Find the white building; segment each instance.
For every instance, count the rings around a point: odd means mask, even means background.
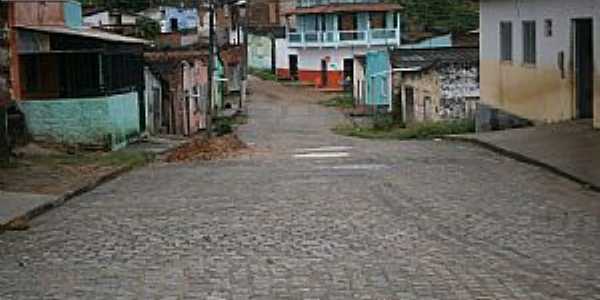
[[[165,6],[161,6],[156,8],[149,8],[139,13],[160,23],[161,33],[170,33],[185,30],[196,30],[200,22],[196,8],[189,8]]]
[[[536,123],[553,122],[574,119],[594,119],[594,126],[600,129],[600,0],[530,0],[526,1],[504,0],[480,0],[481,26],[480,32],[481,38],[481,104],[479,113],[480,129],[484,130],[504,127],[526,120]]]
[[[136,25],[136,19],[139,17],[135,14],[127,13],[118,11],[104,10],[99,10],[101,11],[96,11],[85,14],[83,21],[84,25],[89,27],[98,28],[116,26],[132,26]]]
[[[297,1],[296,8],[285,13],[288,17],[295,19],[295,27],[291,28],[288,23],[286,42],[277,41],[277,74],[279,78],[294,79],[313,84],[319,88],[331,90],[342,90],[345,82],[351,83],[353,76],[354,56],[363,55],[369,51],[384,50],[390,47],[399,47],[401,42],[400,25],[400,14],[401,6],[396,4],[383,3],[373,0],[356,0],[352,1],[342,0]],[[286,48],[281,47],[287,44]]]

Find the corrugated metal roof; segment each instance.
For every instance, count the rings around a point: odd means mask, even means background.
[[[398,4],[384,3],[380,3],[378,4],[333,4],[323,5],[312,7],[300,8],[296,8],[286,13],[286,15],[309,14],[338,13],[336,12],[378,12],[397,11],[402,10],[402,6]]]
[[[19,26],[18,28],[43,32],[49,33],[71,35],[77,36],[85,38],[97,39],[105,41],[114,42],[124,43],[141,44],[150,44],[151,42],[146,40],[110,33],[85,27],[81,27],[76,29],[62,26]]]
[[[475,63],[479,61],[479,48],[475,47],[447,47],[443,48],[415,49],[397,49],[392,51],[390,57],[393,68],[414,68],[423,69],[428,68],[438,63],[459,63],[463,62],[468,63]]]

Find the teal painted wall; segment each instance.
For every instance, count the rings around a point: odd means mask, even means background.
[[[391,67],[390,64],[389,55],[387,51],[380,51],[376,52],[369,52],[367,55],[367,64],[366,71],[367,87],[366,104],[371,105],[389,105],[389,80]]]
[[[271,40],[269,37],[261,36],[257,35],[249,34],[248,38],[249,44],[249,66],[252,68],[264,70],[271,70],[272,53]]]
[[[217,107],[219,109],[223,108],[224,92],[224,83],[218,79],[225,79],[224,67],[222,62],[220,58],[215,57],[215,67],[213,85],[214,83],[213,107]]]
[[[19,101],[19,107],[25,115],[27,128],[35,140],[39,140],[69,144],[100,145],[114,150],[124,147],[127,143],[128,138],[139,135],[139,119],[138,92],[130,93],[105,97],[77,99],[35,100]]]
[[[427,39],[415,44],[404,44],[399,48],[408,49],[422,49],[433,48],[448,47],[452,47],[452,34],[446,34],[448,35],[439,36]]]
[[[82,13],[82,9],[80,3],[73,1],[69,1],[64,3],[64,10],[65,22],[67,27],[75,28],[82,27],[83,23]]]

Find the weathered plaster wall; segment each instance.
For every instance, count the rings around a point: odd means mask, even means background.
[[[405,101],[403,101],[403,111],[405,111],[405,115],[404,120],[409,123],[413,122],[434,121],[440,120],[438,113],[439,109],[439,104],[441,96],[441,90],[439,81],[436,79],[435,72],[429,71],[430,72],[416,73],[402,73],[402,77],[393,77],[396,78],[401,78],[400,82],[395,82],[396,87],[400,86],[402,93],[403,93],[402,98],[405,99],[406,95],[405,87],[413,88],[413,104],[412,106]]]
[[[442,119],[457,119],[472,118],[475,108],[475,101],[478,101],[480,97],[479,74],[479,70],[478,66],[462,65],[447,65],[435,71],[435,78],[439,81],[440,93],[438,112],[438,116]]]
[[[127,144],[128,139],[139,134],[139,117],[138,96],[137,92],[106,97],[79,99],[65,99],[30,101],[19,101],[19,106],[25,115],[27,128],[34,139],[69,144],[99,145],[115,149],[121,148]]]
[[[250,67],[253,68],[265,70],[271,70],[272,62],[272,47],[271,40],[269,37],[251,34],[250,33],[248,37],[249,53],[249,60],[248,62]]]
[[[36,26],[43,25],[60,26],[65,25],[65,13],[62,2],[46,2],[43,4],[40,2],[13,2],[14,8],[15,16],[13,25],[28,26]]]
[[[436,121],[473,118],[476,107],[476,103],[479,99],[480,95],[478,77],[478,68],[474,66],[454,65],[447,65],[432,70],[421,72],[405,72],[400,76],[394,76],[395,81],[394,84],[396,90],[401,89],[403,100],[406,96],[405,87],[412,87],[414,90],[414,103],[413,107],[406,107],[406,101],[403,101],[404,110],[412,112],[404,115],[414,116],[414,119],[407,121]]]
[[[365,105],[366,88],[365,86],[366,82],[365,73],[365,65],[366,59],[354,59],[354,74],[353,91],[353,95],[356,105]]]
[[[481,82],[482,104],[537,122],[552,122],[576,118],[576,102],[573,90],[573,82],[571,46],[571,23],[573,18],[593,18],[594,35],[595,79],[594,87],[595,125],[600,128],[600,37],[600,2],[593,0],[574,0],[566,2],[561,0],[532,0],[526,1],[489,0],[481,2],[481,50]],[[537,66],[523,65],[522,20],[536,20]],[[513,21],[513,61],[509,63],[500,63],[499,26],[500,21]],[[565,55],[564,69],[566,74],[563,78],[558,62],[558,57],[561,52]],[[552,36],[545,36],[545,19],[552,19]]]
[[[162,106],[162,86],[160,80],[152,73],[147,66],[144,71],[144,77],[145,87],[144,94],[146,122],[146,130],[152,134],[156,134],[160,132],[163,117]]]

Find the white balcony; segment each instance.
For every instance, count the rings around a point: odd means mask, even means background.
[[[359,31],[325,31],[303,32],[292,32],[288,33],[288,43],[289,47],[299,48],[316,47],[334,47],[367,46],[365,47],[376,46],[400,46],[400,30],[396,28],[389,29],[375,29]]]

